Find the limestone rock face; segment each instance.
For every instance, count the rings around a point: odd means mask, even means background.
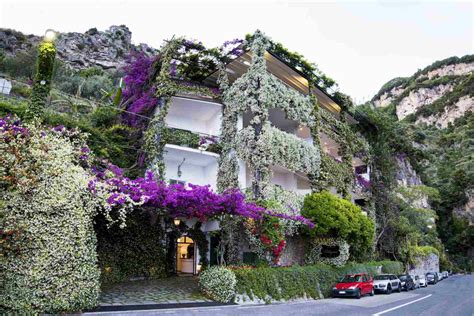
[[[430,105],[437,100],[453,92],[464,80],[456,80],[470,77],[474,72],[474,62],[459,62],[441,66],[434,68],[431,66],[425,70],[418,72],[409,78],[396,78],[387,84],[392,87],[380,93],[371,101],[375,107],[385,107],[393,103],[395,106],[398,119],[402,120],[411,114],[415,113],[424,107]],[[466,92],[458,99],[444,108],[439,112],[426,117],[420,116],[416,118],[415,123],[419,124],[423,123],[433,125],[439,128],[446,128],[448,124],[454,122],[457,118],[462,117],[465,113],[474,111],[474,98],[472,90],[470,93]],[[473,60],[472,56],[464,56],[472,58],[462,60]],[[436,80],[440,81],[437,85]]]
[[[454,106],[447,107],[440,113],[427,117],[420,117],[416,120],[416,124],[423,123],[434,125],[439,128],[446,128],[449,123],[453,123],[457,118],[462,117],[465,113],[474,111],[474,97],[467,95],[462,97],[458,100]]]
[[[425,257],[418,258],[417,263],[414,265],[410,266],[408,270],[409,274],[418,275],[424,275],[429,272],[440,272],[439,263],[439,257],[435,254],[430,254],[429,256]]]
[[[385,107],[392,103],[396,97],[397,97],[402,94],[405,89],[401,87],[396,87],[384,93],[380,96],[380,98],[373,101],[375,106],[378,107]]]
[[[155,54],[156,50],[150,47],[145,44],[135,45],[131,43],[132,34],[126,26],[122,25],[120,26],[111,26],[107,31],[99,31],[94,28],[82,33],[71,32],[67,33],[60,33],[56,41],[58,58],[71,68],[78,70],[93,67],[99,67],[106,70],[117,70],[125,64],[127,55],[134,51],[140,51],[150,54]],[[41,40],[41,36],[29,35],[25,35],[16,31],[4,29],[0,29],[0,48],[8,55],[13,55],[20,51],[30,49],[38,44]]]
[[[425,105],[429,104],[435,101],[441,97],[446,93],[452,90],[453,86],[449,84],[445,85],[439,85],[432,88],[421,88],[417,90],[411,91],[408,96],[403,98],[396,107],[396,111],[398,119],[401,120],[408,115],[416,112],[420,108]]]
[[[461,63],[457,64],[447,65],[434,70],[430,71],[425,75],[420,76],[420,78],[428,77],[426,78],[431,79],[432,79],[436,77],[451,76],[456,76],[468,74],[474,72],[474,63]]]

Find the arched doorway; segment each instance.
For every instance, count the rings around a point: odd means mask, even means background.
[[[192,275],[196,274],[196,258],[197,248],[195,243],[193,239],[188,236],[184,235],[177,239],[176,255],[176,270],[178,274],[187,275]]]

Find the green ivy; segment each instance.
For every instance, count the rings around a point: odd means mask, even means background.
[[[38,52],[36,74],[28,110],[27,117],[30,118],[40,117],[45,107],[47,98],[50,90],[56,52],[56,48],[53,42],[44,41],[39,45]]]

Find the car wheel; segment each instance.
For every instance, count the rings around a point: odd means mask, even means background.
[[[401,293],[401,286],[402,285],[398,284],[398,288],[397,289],[398,293]]]
[[[356,298],[359,299],[361,298],[361,293],[360,289],[359,289],[356,294]]]
[[[387,289],[386,295],[387,294],[391,294],[392,290],[391,286],[390,285]]]
[[[370,294],[370,296],[374,296],[375,293],[373,288]]]

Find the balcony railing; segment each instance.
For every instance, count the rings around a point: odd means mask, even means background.
[[[248,149],[255,146],[260,146],[260,151],[263,155],[262,159],[266,159],[269,165],[278,165],[294,172],[302,172],[307,174],[317,172],[320,166],[320,153],[319,148],[294,135],[282,131],[267,124],[263,129],[259,139],[256,143],[254,137],[254,131],[252,127],[247,127],[239,131],[237,138],[238,152],[241,159],[249,161],[253,152]]]

